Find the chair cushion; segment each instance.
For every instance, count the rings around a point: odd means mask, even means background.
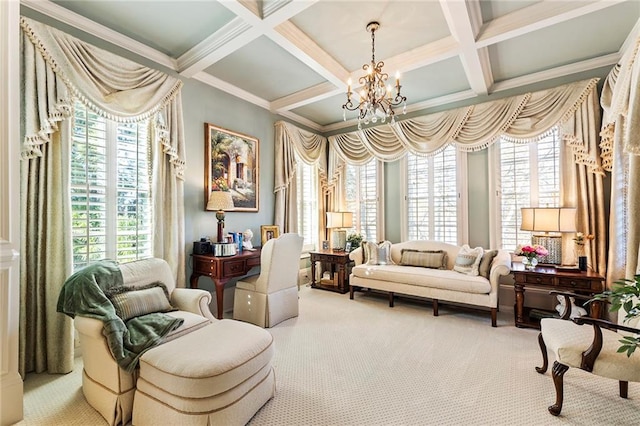
[[[546,347],[555,354],[557,361],[570,367],[580,368],[583,353],[592,344],[594,332],[593,327],[589,325],[577,325],[571,321],[547,318],[541,321],[541,331]],[[630,358],[624,353],[617,353],[622,335],[610,330],[602,329],[603,339],[603,348],[594,364],[593,374],[600,376],[618,380],[640,382],[640,356],[634,353]]]
[[[257,373],[270,363],[273,356],[273,338],[269,332],[253,325],[233,320],[220,320],[147,351],[140,359],[140,377],[154,386],[177,396],[187,398],[206,398],[221,394],[237,386]]]

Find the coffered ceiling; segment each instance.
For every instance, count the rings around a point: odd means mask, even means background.
[[[354,82],[363,74],[362,65],[371,61],[371,38],[365,28],[368,22],[376,20],[382,25],[376,33],[376,59],[385,61],[384,71],[392,76],[399,70],[408,112],[440,107],[459,101],[481,101],[489,95],[529,86],[563,77],[567,80],[614,65],[627,45],[640,35],[640,0],[563,1],[479,0],[285,0],[115,1],[21,0],[22,5],[176,71],[185,78],[198,80],[321,132],[331,132],[355,125],[355,113],[348,114],[344,122],[341,106],[345,101],[346,81],[350,76]]]

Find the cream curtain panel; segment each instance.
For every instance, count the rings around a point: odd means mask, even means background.
[[[612,70],[606,80],[602,91],[601,102],[604,113],[601,134],[604,166],[612,172],[611,202],[609,228],[610,234],[608,260],[607,280],[609,284],[621,278],[631,278],[639,272],[640,262],[640,184],[640,36],[626,52],[621,60]],[[619,321],[624,317],[620,314]]]
[[[577,206],[579,231],[595,234],[596,238],[587,249],[593,269],[600,272],[605,271],[606,229],[604,220],[603,170],[601,163],[598,135],[600,112],[596,90],[598,79],[590,79],[536,92],[423,116],[353,132],[328,137],[330,149],[329,157],[333,164],[329,179],[336,182],[340,181],[344,163],[359,165],[365,164],[373,158],[388,162],[397,160],[408,152],[418,155],[435,155],[452,143],[460,150],[469,152],[485,149],[501,137],[517,142],[525,143],[537,140],[559,124],[564,142],[563,155],[566,171],[562,188],[564,206]],[[563,251],[572,257],[571,239],[566,236]]]
[[[275,224],[279,226],[282,232],[297,232],[298,228],[297,215],[297,189],[295,176],[298,157],[306,164],[315,165],[318,173],[318,194],[321,194],[319,217],[319,241],[324,239],[326,200],[326,195],[329,191],[327,176],[327,161],[326,157],[327,147],[326,138],[304,130],[284,121],[277,121],[275,125]]]
[[[20,369],[22,376],[27,372],[67,373],[73,369],[73,341],[72,324],[69,318],[56,312],[56,302],[61,286],[72,271],[71,234],[71,215],[69,194],[71,131],[74,101],[79,100],[96,113],[110,120],[122,122],[132,122],[148,119],[156,125],[152,127],[153,169],[153,195],[156,213],[154,218],[155,236],[154,256],[161,257],[169,262],[180,285],[184,286],[184,223],[183,200],[184,143],[180,94],[181,82],[163,73],[146,68],[88,44],[57,30],[23,17],[21,21],[22,34],[23,110],[23,162],[21,170],[21,204],[22,224],[20,351]]]

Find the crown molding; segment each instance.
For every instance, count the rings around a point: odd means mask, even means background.
[[[177,61],[169,56],[131,38],[119,33],[50,1],[26,0],[20,0],[21,4],[35,11],[50,17],[110,43],[114,45],[146,58],[156,63],[164,66],[172,70],[177,71]]]
[[[493,92],[498,92],[516,88],[532,84],[581,72],[588,71],[599,68],[616,64],[621,56],[618,52],[599,57],[538,72],[519,77],[514,78],[495,83],[493,87]]]
[[[277,114],[281,116],[289,119],[305,126],[314,130],[318,132],[322,132],[322,126],[317,123],[290,111],[284,111]]]

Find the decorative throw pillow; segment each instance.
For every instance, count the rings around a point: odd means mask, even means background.
[[[457,255],[453,269],[458,272],[469,275],[476,276],[479,274],[479,264],[482,258],[484,251],[482,247],[477,247],[472,249],[467,245],[463,245]]]
[[[480,275],[488,279],[490,278],[491,266],[493,260],[499,251],[496,250],[489,250],[484,252],[479,265],[479,275]]]
[[[401,249],[401,258],[400,265],[409,266],[415,266],[436,269],[446,269],[446,253],[442,250],[424,250],[424,251],[412,249]]]
[[[361,244],[363,251],[364,260],[363,263],[369,265],[380,265],[391,264],[395,263],[391,260],[391,242],[385,241],[376,244],[372,242],[364,241]]]
[[[118,316],[124,321],[139,316],[157,312],[168,312],[176,309],[170,304],[168,292],[164,284],[160,282],[155,282],[144,286],[122,286],[116,287],[105,293],[112,303]]]

